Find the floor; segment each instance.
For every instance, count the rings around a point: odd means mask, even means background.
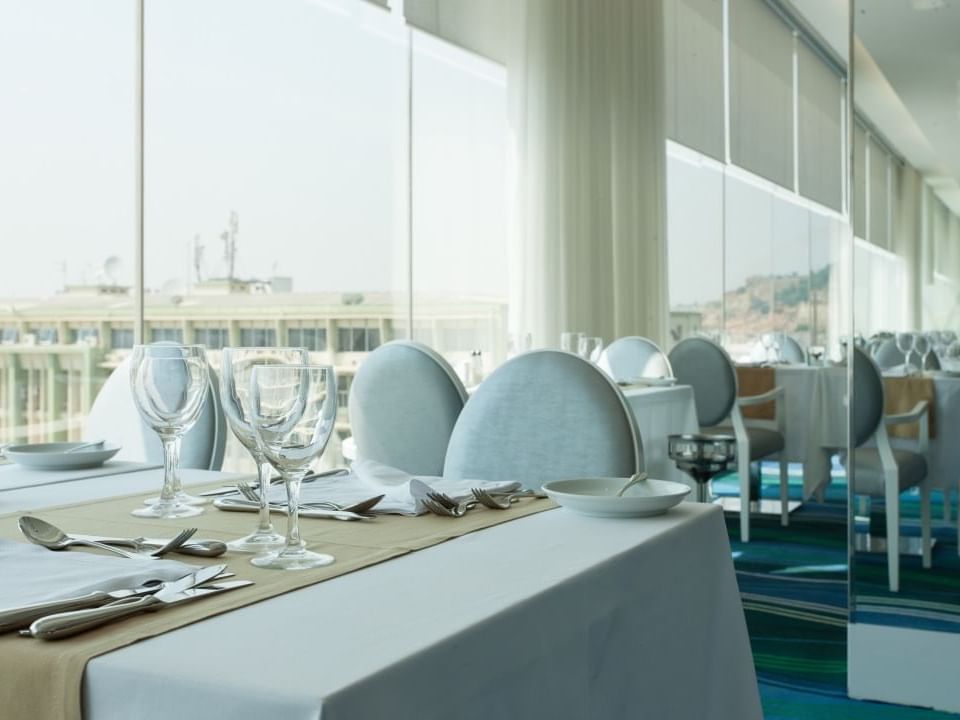
[[[739,518],[728,514],[727,523],[756,666],[766,720],[786,720],[840,718],[882,720],[934,720],[959,716],[930,710],[851,700],[846,695],[847,566],[845,484],[841,478],[833,484],[824,504],[808,503],[792,514],[789,528],[781,528],[778,517],[753,516],[750,544],[739,543]],[[945,527],[935,533],[939,540],[933,562],[940,571],[932,575],[921,570],[919,562],[907,557],[901,568],[904,594],[896,600],[902,606],[896,614],[897,625],[926,626],[932,616],[937,623],[960,623],[960,561],[957,555],[956,532]],[[884,557],[857,553],[855,557],[857,606],[883,614],[890,593],[886,591]],[[715,482],[715,494],[736,494],[735,477]],[[764,495],[777,496],[776,477],[764,480]],[[791,495],[799,498],[800,482],[798,477],[791,482]],[[911,500],[907,499],[905,516],[917,516]]]

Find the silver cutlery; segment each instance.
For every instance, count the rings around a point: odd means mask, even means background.
[[[375,519],[377,515],[347,511],[340,511],[301,505],[301,516],[312,518],[328,518],[342,520],[370,520]],[[227,511],[241,511],[250,512],[259,510],[259,503],[244,499],[224,497],[216,500],[214,504],[219,509]],[[287,514],[286,504],[270,504],[270,511],[274,513]]]
[[[466,512],[476,507],[480,503],[476,500],[467,500],[459,501],[445,493],[432,491],[426,495],[428,499],[450,510],[462,510],[461,516]]]
[[[524,490],[507,493],[499,493],[486,490],[482,488],[472,488],[471,492],[476,500],[481,504],[491,509],[505,510],[510,508],[513,504],[524,498],[547,498],[546,494],[537,492],[532,490]]]
[[[19,528],[25,537],[30,541],[53,550],[63,550],[76,545],[80,545],[99,548],[127,558],[138,559],[158,558],[157,550],[149,554],[139,553],[132,553],[98,541],[71,537],[59,528],[46,521],[30,516],[21,516],[18,521]],[[167,553],[171,548],[182,544],[197,531],[195,527],[181,532],[166,545],[170,546],[157,549]]]
[[[207,594],[252,584],[248,581],[235,581],[224,583],[222,588],[200,588],[225,570],[226,565],[214,565],[199,570],[174,581],[165,583],[153,593],[122,598],[100,607],[58,613],[42,617],[33,622],[22,634],[46,640],[60,639],[151,609],[192,599]],[[197,593],[190,593],[190,589],[196,589]]]
[[[310,473],[305,476],[302,482],[307,483],[320,479],[349,474],[351,470],[344,468],[335,469],[316,473]],[[238,492],[238,487],[240,483],[238,481],[237,485],[229,485],[198,493],[196,494],[203,497],[213,497],[234,494]],[[275,485],[282,484],[283,480],[279,476],[271,479],[270,484]],[[254,482],[252,483],[244,483],[249,487],[255,489],[259,489],[259,483]]]
[[[81,451],[94,447],[102,446],[105,444],[105,440],[101,440],[90,442],[85,443],[75,446],[64,451],[66,455],[67,454],[75,453]]]
[[[299,507],[309,509],[326,509],[338,511],[343,511],[359,513],[364,513],[373,508],[383,499],[384,495],[382,494],[347,506],[339,505],[335,503],[327,501],[317,501],[301,503]],[[240,493],[244,498],[253,502],[259,502],[259,496],[257,491],[253,487],[241,482],[237,486]],[[270,502],[270,506],[275,506],[286,508],[286,503],[278,502]]]
[[[113,546],[129,547],[140,553],[145,552],[159,555],[158,550],[170,542],[170,539],[144,537],[130,538],[104,537],[93,535],[87,535],[76,533],[71,536],[76,539],[91,540]],[[167,550],[166,552],[175,552],[179,554],[203,557],[216,557],[223,554],[228,550],[226,544],[218,540],[189,538],[185,543]]]
[[[160,579],[151,579],[143,582],[139,587],[109,591],[94,591],[75,597],[29,604],[0,611],[0,634],[28,627],[32,622],[48,615],[93,607],[98,607],[116,600],[156,592],[163,587],[164,581]],[[234,573],[223,571],[212,580],[217,581],[233,577]]]
[[[478,504],[476,501],[450,507],[432,498],[426,498],[421,500],[423,504],[431,513],[442,516],[458,518],[463,517],[467,512]]]

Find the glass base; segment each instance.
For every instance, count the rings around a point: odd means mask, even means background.
[[[307,550],[290,553],[282,552],[274,552],[251,559],[251,564],[262,568],[288,570],[302,570],[320,567],[332,564],[336,560],[332,555],[317,553]]]
[[[170,519],[192,517],[199,515],[203,513],[203,509],[196,506],[188,505],[176,501],[168,504],[155,503],[143,508],[137,508],[130,513],[135,517]]]
[[[211,501],[207,498],[194,496],[182,491],[175,494],[175,500],[181,504],[196,506],[208,504]],[[160,500],[159,496],[155,496],[144,500],[144,505],[153,505],[158,504]]]
[[[227,545],[228,549],[232,551],[246,553],[259,553],[278,550],[284,546],[286,541],[284,536],[272,531],[268,532],[255,531],[241,538],[228,542]]]

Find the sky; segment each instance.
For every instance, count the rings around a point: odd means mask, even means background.
[[[224,273],[222,234],[232,210],[239,214],[237,274],[248,277],[292,276],[295,292],[401,290],[407,281],[408,33],[395,17],[362,0],[148,0],[146,5],[145,70],[145,256],[147,288],[181,289],[194,280],[194,239],[204,246],[201,272],[208,277]],[[133,0],[0,0],[0,242],[5,250],[16,248],[16,261],[0,264],[0,297],[34,297],[54,293],[65,285],[110,280],[129,285],[133,274],[134,202],[135,17]],[[506,78],[502,67],[415,32],[412,99],[414,273],[417,291],[507,296],[506,179],[507,157]],[[117,257],[112,277],[105,277],[105,261]]]

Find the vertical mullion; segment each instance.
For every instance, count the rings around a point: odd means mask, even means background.
[[[135,159],[134,260],[134,343],[144,343],[144,33],[145,0],[137,0],[135,13],[136,53],[135,97],[135,142],[134,155]]]

